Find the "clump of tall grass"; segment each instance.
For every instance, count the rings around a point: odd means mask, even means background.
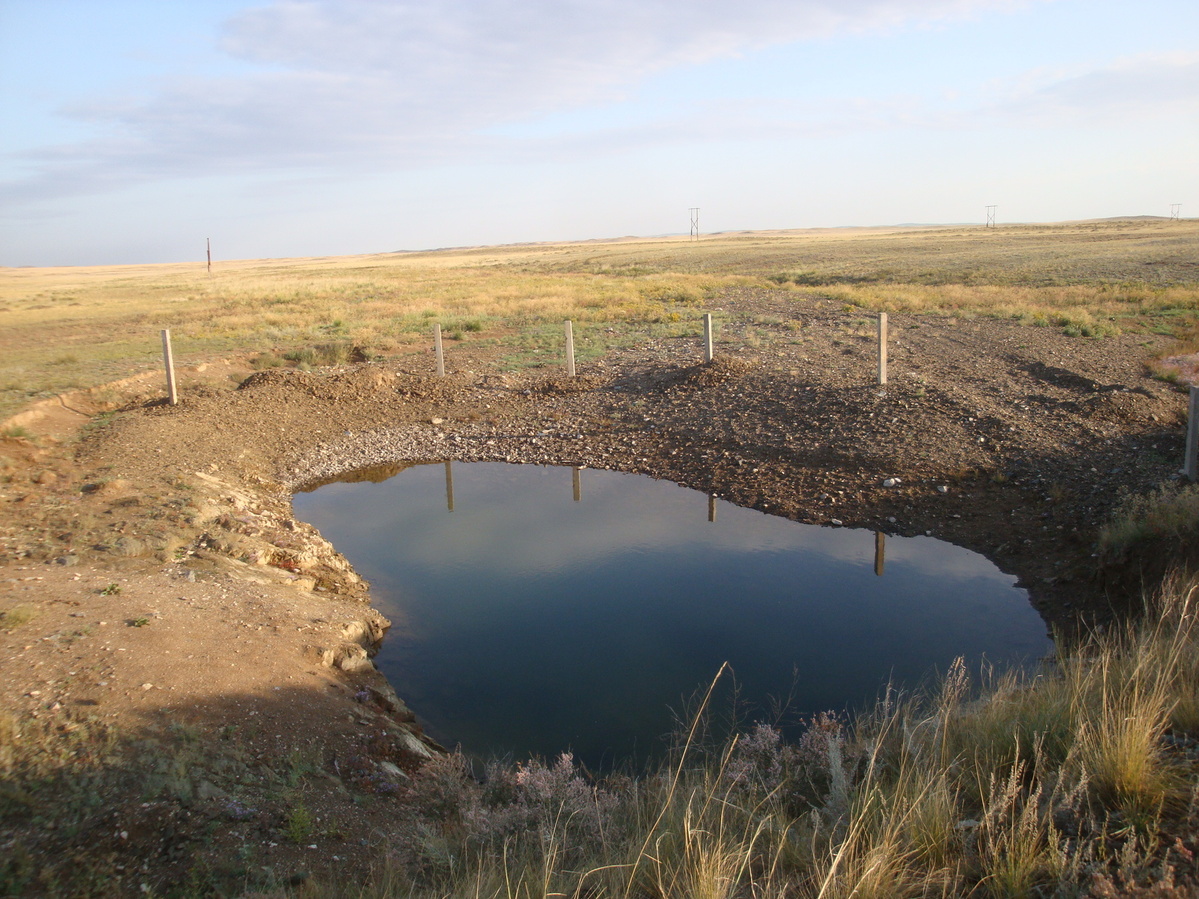
[[[283,358],[302,368],[316,367],[328,365],[340,365],[364,360],[365,355],[360,348],[346,343],[339,342],[303,347],[283,354]]]
[[[711,745],[700,738],[707,699],[679,748],[662,767],[640,777],[591,778],[568,756],[509,767],[493,765],[481,781],[456,757],[438,760],[416,774],[409,789],[407,824],[393,841],[388,873],[363,895],[528,897],[563,896],[675,899],[732,899],[743,896],[849,897],[1070,895],[1117,875],[1132,883],[1161,873],[1168,834],[1193,831],[1195,810],[1184,801],[1194,788],[1168,751],[1166,736],[1199,733],[1199,641],[1196,629],[1197,582],[1174,581],[1160,596],[1155,617],[1103,633],[1036,673],[971,676],[959,662],[934,689],[886,697],[851,723],[833,715],[816,716],[794,742],[764,723]]]
[[[1109,560],[1119,559],[1144,548],[1148,542],[1164,541],[1179,547],[1193,546],[1199,544],[1199,485],[1166,485],[1148,494],[1128,497],[1120,506],[1107,524],[1101,529],[1099,543],[1102,556]]]

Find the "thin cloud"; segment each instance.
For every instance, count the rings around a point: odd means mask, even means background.
[[[974,131],[992,128],[999,119],[1006,125],[1034,129],[1080,128],[1121,122],[1146,121],[1199,113],[1199,54],[1150,55],[1129,58],[1087,71],[1031,71],[1003,82],[991,82],[976,94],[914,96],[909,94],[874,97],[832,97],[818,101],[784,98],[707,100],[649,121],[587,131],[577,131],[493,147],[493,152],[506,152],[526,161],[628,152],[645,147],[735,140],[746,142],[834,138],[891,131]]]
[[[1199,54],[1170,54],[1146,54],[1119,60],[1109,65],[1085,71],[1061,72],[1034,71],[1008,89],[999,88],[992,109],[1009,117],[1034,123],[1060,123],[1063,116],[1073,120],[1104,121],[1152,118],[1180,114],[1199,115]]]
[[[91,141],[42,149],[16,159],[29,173],[0,187],[0,195],[9,201],[61,197],[156,179],[261,171],[382,171],[486,157],[512,149],[512,142],[488,135],[488,129],[570,108],[617,101],[648,75],[668,68],[726,58],[771,45],[848,32],[862,32],[952,20],[989,10],[1021,8],[1028,3],[1008,0],[745,0],[731,16],[727,3],[701,0],[685,8],[664,0],[592,0],[588,2],[481,0],[467,4],[381,3],[370,0],[279,2],[235,16],[226,23],[220,42],[225,52],[259,68],[238,78],[180,79],[165,85],[150,99],[91,99],[74,103],[62,113],[95,126],[102,135]]]

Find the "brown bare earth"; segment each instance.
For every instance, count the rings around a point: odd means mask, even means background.
[[[567,379],[558,368],[502,374],[486,349],[452,349],[446,379],[431,376],[431,358],[320,369],[251,371],[234,359],[184,371],[179,406],[166,405],[158,378],[130,379],[102,405],[85,392],[47,402],[12,420],[32,436],[2,438],[7,480],[0,488],[0,705],[14,712],[17,742],[43,740],[47,782],[62,759],[95,773],[91,785],[56,797],[5,792],[0,847],[36,885],[81,869],[119,892],[161,889],[202,869],[212,882],[277,884],[364,877],[395,823],[387,788],[435,747],[422,737],[418,721],[366,660],[387,624],[370,609],[368,588],[314,529],[291,518],[290,494],[303,483],[366,466],[417,460],[488,460],[585,466],[650,474],[798,521],[938,537],[985,554],[1020,579],[1050,630],[1102,622],[1130,602],[1098,574],[1096,532],[1126,492],[1141,493],[1177,475],[1183,452],[1185,399],[1176,387],[1148,377],[1146,359],[1165,350],[1167,339],[1141,334],[1089,339],[999,320],[892,315],[889,384],[875,384],[875,336],[839,304],[782,290],[728,289],[715,307],[729,320],[767,321],[757,347],[719,345],[716,361],[704,366],[694,339],[664,339],[613,352]]]

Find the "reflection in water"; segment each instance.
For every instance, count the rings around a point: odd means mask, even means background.
[[[581,501],[581,472],[574,470],[569,499],[558,468],[460,462],[453,473],[458,498],[454,515],[450,468],[435,465],[411,466],[386,483],[335,483],[295,497],[296,514],[317,526],[371,583],[375,603],[396,622],[376,662],[436,738],[473,752],[553,755],[567,747],[595,768],[655,752],[688,698],[727,661],[733,669],[738,697],[760,716],[775,697],[793,696],[791,710],[797,715],[870,703],[889,680],[910,685],[964,656],[969,664],[1039,658],[1052,649],[1042,623],[1012,579],[978,554],[928,538],[875,537],[868,531],[802,525],[708,497],[708,516],[697,512],[695,492],[647,477],[588,470],[587,502]]]
[[[877,577],[882,577],[884,573],[885,557],[885,542],[886,538],[884,532],[875,532],[875,554],[874,571]]]
[[[581,502],[581,468],[576,466],[572,468],[573,502]]]
[[[447,511],[454,512],[454,496],[453,483],[452,462],[447,460],[444,464],[445,466],[445,482]]]

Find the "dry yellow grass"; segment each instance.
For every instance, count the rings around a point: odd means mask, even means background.
[[[1096,878],[1117,869],[1132,882],[1161,880],[1171,834],[1194,832],[1193,776],[1165,756],[1162,737],[1169,709],[1194,688],[1185,671],[1194,662],[1194,583],[1178,581],[1165,588],[1155,617],[1098,636],[1042,676],[1017,685],[1029,706],[1043,703],[1045,712],[1030,719],[1032,749],[1027,753],[994,722],[991,705],[1009,703],[1009,694],[971,691],[964,667],[955,666],[939,693],[919,694],[861,715],[852,729],[811,731],[796,744],[761,739],[761,727],[716,747],[693,745],[694,723],[673,770],[653,772],[612,795],[600,784],[611,826],[588,839],[567,834],[568,808],[580,815],[593,789],[576,780],[574,799],[554,806],[550,833],[510,835],[500,845],[450,853],[465,860],[461,870],[445,869],[443,879],[425,883],[400,870],[362,892],[313,889],[313,895],[542,897],[550,895],[682,899],[752,896],[825,898],[1079,895]],[[443,821],[423,837],[471,840]],[[574,868],[562,858],[567,850],[582,850]],[[1132,697],[1108,688],[1116,684],[1133,684]],[[1056,729],[1068,734],[1060,746],[1048,735]],[[468,779],[462,789],[480,790]],[[1060,703],[1059,688],[1071,699]]]
[[[280,353],[319,343],[356,344],[372,354],[389,355],[424,340],[433,321],[503,343],[529,324],[567,318],[620,324],[670,320],[680,307],[697,307],[740,285],[785,287],[798,298],[816,294],[872,309],[963,315],[995,315],[1064,328],[1085,337],[1143,328],[1180,334],[1199,317],[1199,281],[1192,266],[1199,243],[1199,223],[1124,220],[999,228],[889,228],[723,234],[694,242],[682,239],[600,241],[323,258],[218,262],[209,276],[203,263],[79,268],[0,269],[0,415],[10,414],[32,399],[125,376],[158,364],[160,328],[171,328],[179,362],[228,355]]]

